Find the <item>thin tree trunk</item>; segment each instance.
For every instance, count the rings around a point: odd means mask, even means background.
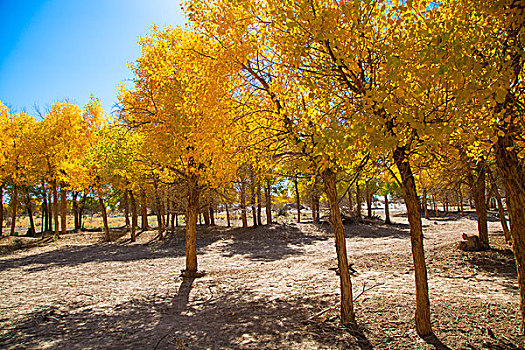
[[[389,210],[389,206],[388,195],[386,195],[384,196],[385,206],[385,224],[391,224],[391,222]]]
[[[62,183],[60,187],[61,201],[61,232],[62,234],[66,234],[67,230],[67,193],[66,189]]]
[[[123,199],[124,212],[125,218],[125,222],[126,230],[129,230],[130,228],[129,209],[129,201],[128,190],[124,190]]]
[[[31,198],[28,192],[27,196],[27,200],[26,205],[30,223],[30,232],[32,237],[36,236],[36,232],[34,223],[32,207],[31,202]]]
[[[1,184],[0,187],[0,238],[3,234],[3,229],[4,217],[3,202],[3,198],[4,184]]]
[[[54,180],[53,183],[53,206],[54,224],[55,224],[54,229],[54,233],[58,238],[59,234],[59,217],[58,206],[59,208],[58,201],[58,192],[56,180]]]
[[[348,193],[349,209],[350,215],[353,215],[354,211],[354,206],[352,192],[350,188],[348,189]]]
[[[203,213],[202,214],[204,218],[204,222],[207,227],[209,227],[211,223],[210,220],[210,216],[209,201],[204,207],[201,213]]]
[[[81,200],[80,203],[78,210],[78,214],[79,230],[81,230],[83,226],[83,215],[85,207],[85,203],[87,199],[87,194],[85,193],[84,192]]]
[[[16,225],[17,210],[18,200],[18,188],[16,184],[13,184],[13,192],[11,201],[12,215],[11,228],[10,235],[14,237]]]
[[[258,225],[257,217],[256,204],[256,198],[255,181],[253,172],[253,168],[250,174],[250,183],[251,201],[252,215],[253,223],[253,227],[257,227]]]
[[[366,196],[367,210],[367,218],[371,218],[372,216],[372,195],[367,185],[366,191],[365,192]]]
[[[429,216],[427,202],[427,193],[426,188],[423,188],[423,204],[425,219],[429,219]]]
[[[52,191],[52,189],[50,193],[48,193],[47,207],[48,211],[48,217],[46,231],[50,232],[53,231],[53,227],[52,229],[53,223],[53,219],[54,215],[53,208]]]
[[[492,173],[491,174],[490,169],[488,173],[490,181],[496,201],[497,205],[498,213],[500,220],[506,243],[511,242],[511,234],[507,222],[505,212],[497,184]]]
[[[196,246],[197,226],[197,218],[199,211],[199,200],[200,192],[197,186],[197,181],[193,178],[189,184],[188,193],[188,204],[186,212],[186,235],[185,242],[186,264],[186,269],[183,274],[187,277],[195,277],[198,268],[197,261],[197,250]]]
[[[229,210],[229,206],[227,202],[225,205],[226,213],[227,223],[227,227],[231,227],[230,216]]]
[[[472,194],[474,198],[475,208],[477,217],[478,231],[480,242],[481,247],[484,251],[490,248],[489,244],[487,220],[487,210],[485,198],[486,185],[485,184],[485,162],[479,161],[475,168],[475,176],[470,175]]]
[[[315,194],[312,194],[311,199],[311,205],[312,219],[314,223],[318,223],[319,221],[319,219],[317,215],[317,205],[316,198]]]
[[[271,205],[272,205],[271,198],[271,185],[270,180],[268,177],[266,180],[266,191],[265,195],[266,203],[266,209],[267,225],[268,225],[272,224],[272,220]]]
[[[99,195],[98,198],[99,203],[102,216],[103,220],[103,225],[105,237],[105,240],[109,242],[111,240],[108,222],[106,207],[103,199],[102,195]]]
[[[431,197],[433,197],[433,204],[436,218],[437,217],[439,216],[438,208],[436,200],[436,196],[435,194]]]
[[[243,228],[246,228],[248,225],[247,221],[246,204],[246,185],[244,179],[241,182],[241,191],[240,195],[241,207],[241,215]]]
[[[500,174],[505,186],[507,201],[507,208],[510,218],[510,231],[512,239],[512,246],[514,253],[517,267],[518,283],[520,294],[520,313],[521,317],[520,324],[520,330],[521,334],[525,334],[525,167],[518,157],[514,141],[508,133],[504,137],[499,136],[495,148],[496,163]]]
[[[296,178],[295,176],[294,181],[295,193],[296,197],[297,215],[297,222],[300,223],[301,217],[301,203],[299,193],[297,176]]]
[[[138,225],[138,221],[137,208],[135,197],[130,189],[129,193],[129,197],[131,202],[131,212],[132,216],[131,225],[131,242],[136,242],[136,230]]]
[[[147,201],[146,194],[144,189],[142,189],[141,192],[141,228],[144,232],[145,231],[149,229],[148,217],[147,212]]]
[[[210,222],[211,226],[215,226],[215,218],[214,214],[213,204],[210,204],[209,206],[209,210]]]
[[[357,218],[361,218],[362,217],[361,204],[361,194],[360,187],[358,183],[356,183],[356,216]]]
[[[80,228],[79,223],[79,214],[78,216],[79,211],[79,207],[77,199],[78,195],[78,192],[76,191],[72,191],[72,205],[74,220],[74,228],[75,232],[78,232]]]
[[[257,182],[257,222],[259,226],[262,226],[262,217],[261,219],[262,213],[262,208],[261,197],[262,199],[261,190],[261,185],[259,179]]]
[[[397,147],[393,153],[393,158],[401,176],[403,192],[406,205],[408,218],[410,226],[410,232],[413,260],[415,272],[416,300],[415,325],[417,333],[422,336],[428,335],[432,333],[430,319],[430,303],[429,299],[427,270],[424,253],[422,225],[421,221],[420,210],[416,186],[406,150],[404,147]]]
[[[330,206],[330,223],[335,235],[335,241],[338,264],[338,268],[340,272],[341,306],[341,319],[343,324],[355,325],[356,324],[352,293],[352,285],[348,268],[348,264],[345,239],[344,227],[342,222],[336,186],[336,176],[334,172],[328,169],[322,173],[325,189]]]
[[[47,194],[44,181],[43,183],[42,181],[42,213],[41,222],[42,220],[41,227],[41,234],[42,240],[44,237],[44,233],[47,229],[49,216],[47,200]]]
[[[178,214],[176,211],[175,216],[176,225],[178,228],[179,224],[178,219]]]

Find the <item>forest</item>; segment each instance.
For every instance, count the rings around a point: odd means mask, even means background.
[[[189,22],[183,27],[153,27],[139,41],[141,57],[128,64],[134,79],[116,88],[118,103],[109,115],[94,95],[85,106],[57,101],[44,110],[14,113],[0,103],[0,290],[0,348],[126,348],[415,349],[516,349],[525,347],[525,2],[521,0],[366,1],[284,0],[192,0],[182,4]]]

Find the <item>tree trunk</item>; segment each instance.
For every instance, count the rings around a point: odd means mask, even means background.
[[[334,172],[328,169],[323,172],[322,176],[324,181],[325,190],[330,206],[330,223],[334,232],[337,257],[338,261],[338,268],[340,272],[341,306],[341,319],[343,324],[355,325],[356,324],[352,293],[352,285],[348,268],[347,254],[346,249],[345,234],[340,211],[336,185],[336,176]]]
[[[507,200],[507,208],[510,218],[510,231],[512,239],[512,246],[514,253],[516,262],[518,278],[518,284],[520,292],[520,312],[521,316],[520,325],[520,333],[525,334],[525,165],[519,160],[513,139],[507,134],[502,137],[499,135],[495,148],[496,163],[500,174],[505,186]]]
[[[433,204],[436,218],[437,217],[439,216],[438,208],[436,200],[436,196],[435,194],[431,197],[433,197]]]
[[[27,196],[27,200],[26,205],[30,223],[30,229],[31,235],[32,237],[36,236],[36,232],[34,223],[32,206],[31,203],[31,198],[28,192]]]
[[[266,207],[267,225],[268,225],[272,224],[271,201],[271,185],[270,180],[268,177],[266,180],[266,191],[265,195],[266,203]]]
[[[312,194],[311,199],[311,203],[312,219],[314,223],[318,223],[319,222],[318,211],[318,206],[317,199],[315,194]]]
[[[226,211],[227,227],[231,227],[230,216],[229,210],[229,206],[226,202],[225,207]]]
[[[130,228],[129,209],[129,201],[128,190],[124,190],[123,199],[124,212],[125,218],[125,222],[126,230],[129,230]]]
[[[479,236],[480,240],[480,245],[483,250],[486,250],[490,248],[489,244],[487,220],[487,210],[485,198],[486,187],[485,182],[485,162],[479,160],[475,168],[475,176],[469,175],[470,179],[472,192],[472,196],[474,197],[475,208],[477,217],[478,231]]]
[[[261,191],[261,185],[259,179],[257,182],[257,222],[259,226],[262,226],[262,217],[261,219],[262,214]]]
[[[427,204],[427,193],[426,188],[423,188],[423,207],[424,211],[425,219],[429,219],[429,216]]]
[[[99,203],[102,216],[103,220],[103,225],[105,236],[105,240],[109,242],[111,240],[108,222],[106,207],[104,203],[102,195],[99,195],[98,198]]]
[[[209,227],[211,223],[210,220],[210,212],[209,203],[207,203],[204,207],[202,211],[202,213],[204,218],[204,222],[207,227]]]
[[[83,215],[85,207],[85,203],[87,199],[87,194],[85,193],[83,193],[83,195],[79,205],[78,212],[78,216],[79,230],[81,230],[83,226]]]
[[[188,204],[186,212],[186,235],[185,242],[186,264],[186,269],[183,274],[188,277],[194,277],[197,272],[197,251],[196,247],[197,225],[197,218],[199,211],[199,200],[200,192],[197,186],[197,181],[193,178],[189,184],[188,193]]]
[[[496,199],[497,205],[498,213],[500,220],[506,243],[510,243],[511,241],[511,234],[508,227],[504,208],[502,203],[501,196],[499,192],[497,184],[492,173],[489,170],[489,178],[491,183],[491,187],[493,188],[494,195]]]
[[[215,225],[215,220],[213,204],[212,202],[209,206],[209,210],[210,222],[211,226],[215,226],[216,224]]]
[[[138,225],[138,221],[137,208],[135,197],[130,189],[129,193],[129,197],[131,202],[131,212],[132,216],[131,225],[131,242],[136,242],[136,230]]]
[[[297,222],[300,223],[301,217],[301,204],[298,186],[298,181],[296,176],[294,179],[294,185],[296,198],[297,216]]]
[[[155,200],[156,208],[156,213],[158,230],[158,234],[160,239],[163,239],[164,226],[163,205],[159,191],[157,181],[155,178],[154,183]]]
[[[166,202],[166,206],[165,204],[166,209],[165,224],[165,229],[168,230],[168,227],[171,226],[171,230],[173,230],[173,225],[170,225],[170,215],[173,215],[172,204],[172,200],[171,202],[169,187],[168,190],[166,192],[165,200]]]
[[[372,196],[367,184],[366,192],[365,190],[366,195],[367,211],[367,218],[372,218]]]
[[[403,192],[406,205],[408,218],[410,226],[410,232],[413,260],[415,272],[416,300],[415,325],[417,333],[422,336],[428,335],[432,333],[430,319],[430,304],[429,300],[427,270],[424,253],[422,226],[417,193],[416,186],[406,150],[404,147],[397,147],[394,151],[393,155],[395,163],[401,176]]]
[[[66,234],[67,230],[67,193],[66,189],[62,183],[60,187],[61,199],[61,232],[62,234]]]
[[[53,231],[53,227],[52,229],[53,223],[53,216],[54,218],[52,194],[52,189],[50,193],[48,193],[47,207],[48,215],[48,220],[47,224],[46,231],[50,232]]]
[[[3,234],[3,229],[4,217],[3,202],[3,198],[4,184],[1,184],[0,187],[0,238]]]
[[[362,217],[361,204],[361,194],[360,187],[358,183],[356,183],[356,216],[357,218],[361,218]]]
[[[388,195],[386,195],[384,196],[385,206],[385,224],[386,224],[390,225],[391,223],[389,210],[389,206]]]
[[[42,215],[41,219],[42,223],[41,224],[41,234],[42,240],[44,237],[44,233],[47,229],[49,216],[47,200],[47,194],[44,181],[43,183],[42,181]],[[0,234],[1,236],[1,232],[0,230]]]
[[[146,194],[144,189],[142,189],[141,192],[141,228],[144,232],[145,231],[149,229],[148,217],[147,212],[147,201]]]
[[[53,210],[54,222],[55,226],[54,227],[54,233],[58,238],[59,234],[59,226],[58,199],[58,192],[56,180],[54,180],[53,183]]]
[[[79,218],[78,214],[79,210],[78,201],[77,202],[78,192],[76,191],[72,191],[72,205],[74,220],[74,228],[75,232],[78,232],[80,228],[79,223]]]
[[[248,225],[247,221],[246,204],[246,185],[244,179],[241,182],[241,189],[240,198],[241,204],[240,202],[241,208],[241,215],[243,228],[246,228]]]
[[[349,209],[350,215],[353,215],[354,211],[354,206],[352,192],[350,188],[348,189],[348,193]]]
[[[16,184],[13,184],[13,191],[11,201],[12,215],[11,228],[10,235],[13,236],[15,235],[16,222],[18,199],[18,188]]]
[[[255,181],[254,177],[253,170],[251,172],[250,179],[250,183],[251,201],[252,215],[253,223],[253,227],[257,227],[258,225],[257,215],[256,206],[256,196]]]

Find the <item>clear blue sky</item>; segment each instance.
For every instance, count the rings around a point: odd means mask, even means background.
[[[0,101],[16,112],[24,110],[34,115],[33,105],[37,103],[43,110],[54,102],[68,100],[83,106],[88,100],[91,93],[100,98],[106,111],[110,112],[116,100],[116,86],[132,77],[131,71],[126,67],[126,63],[135,60],[139,55],[138,37],[146,34],[153,23],[160,25],[182,25],[186,22],[178,0],[0,0]]]

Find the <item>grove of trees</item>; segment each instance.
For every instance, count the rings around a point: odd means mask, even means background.
[[[492,200],[498,206],[503,229],[515,255],[521,299],[521,332],[525,332],[525,85],[525,4],[522,0],[366,1],[300,0],[290,1],[260,0],[191,0],[183,5],[189,21],[185,27],[153,27],[140,41],[141,57],[129,65],[133,73],[132,84],[118,86],[118,108],[112,116],[107,116],[94,96],[85,107],[58,102],[36,118],[25,113],[12,113],[0,103],[0,199],[9,198],[9,206],[0,206],[0,231],[9,208],[11,215],[10,235],[15,235],[17,212],[25,210],[31,221],[30,233],[36,234],[33,213],[41,212],[41,229],[57,236],[67,233],[67,212],[74,212],[74,230],[80,230],[87,198],[95,198],[103,215],[105,239],[111,239],[106,210],[109,201],[120,201],[133,242],[141,220],[141,229],[148,229],[147,209],[155,209],[161,239],[183,212],[186,229],[186,277],[199,276],[196,242],[199,214],[211,226],[218,207],[228,211],[239,207],[243,225],[271,223],[272,187],[286,182],[294,192],[300,222],[301,202],[311,205],[314,222],[319,221],[320,196],[327,200],[335,241],[341,289],[341,322],[353,327],[356,323],[340,199],[348,197],[350,214],[361,217],[361,201],[367,202],[369,217],[373,195],[387,196],[400,192],[406,202],[415,275],[415,327],[419,335],[432,334],[430,305],[421,216],[428,216],[437,198],[448,212],[450,203],[463,213],[463,204],[471,198],[478,218],[479,249],[490,249],[487,225],[487,206]],[[505,219],[504,209],[510,214],[510,229]],[[267,222],[261,219],[264,206]]]

